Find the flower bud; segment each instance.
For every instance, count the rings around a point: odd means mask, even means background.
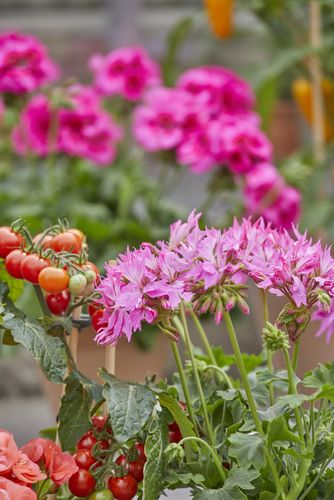
[[[317,294],[318,299],[322,306],[323,311],[327,313],[331,312],[330,311],[331,301],[331,299],[327,292],[323,291],[324,290],[319,290]]]
[[[182,465],[185,456],[184,449],[183,447],[176,443],[170,443],[164,451],[164,453],[165,463],[168,465],[174,463],[172,464]]]
[[[263,328],[262,335],[264,346],[268,351],[275,351],[286,348],[290,348],[288,336],[286,333],[279,329],[274,325],[267,321],[265,328]]]

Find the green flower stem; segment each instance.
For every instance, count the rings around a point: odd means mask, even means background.
[[[222,480],[225,481],[226,479],[226,475],[218,456],[214,449],[205,441],[203,439],[195,437],[185,437],[177,444],[181,445],[185,443],[190,441],[194,441],[198,443],[203,445],[210,453],[220,475]]]
[[[261,293],[263,305],[264,315],[264,326],[266,326],[266,324],[269,320],[269,310],[268,305],[267,294],[265,290],[261,289]],[[268,350],[267,351],[267,365],[269,372],[273,373],[273,355],[272,351]],[[271,382],[268,384],[270,405],[272,406],[273,405],[275,401],[273,384]]]
[[[261,436],[265,436],[257,411],[257,407],[250,387],[245,367],[241,353],[237,337],[229,313],[224,310],[223,316],[230,340],[235,356],[237,365],[243,384],[246,394],[251,414],[257,431]],[[266,445],[264,451],[267,462],[273,477],[277,493],[280,493],[282,498],[285,499],[285,497],[276,467],[275,463]]]
[[[298,339],[295,344],[294,346],[292,364],[292,368],[295,373],[297,370],[298,360],[300,349],[300,339]]]
[[[294,373],[291,362],[289,354],[287,348],[283,348],[283,352],[286,365],[288,374],[289,384],[289,393],[292,394],[297,394],[296,386],[294,378]],[[301,415],[298,407],[294,411],[295,415],[298,433],[300,438],[304,444],[304,449],[305,447],[305,442],[303,425]]]
[[[333,456],[331,456],[322,466],[319,471],[317,475],[308,487],[299,498],[299,500],[302,500],[307,497],[308,494],[312,491],[314,487],[320,479],[326,469],[329,465],[333,458]]]
[[[181,359],[176,342],[171,339],[171,345],[175,360],[180,377],[180,379],[185,398],[188,412],[194,428],[195,433],[198,435],[198,429],[196,419],[191,401],[189,391],[186,380],[186,378]]]
[[[50,316],[51,314],[49,310],[45,301],[43,293],[39,285],[33,285],[34,287],[35,293],[42,311],[45,316]]]
[[[184,331],[186,347],[189,355],[193,370],[196,385],[201,402],[202,409],[205,425],[209,440],[210,443],[214,448],[215,444],[214,435],[211,423],[209,417],[205,399],[198,371],[191,341],[183,303],[181,303],[180,312]]]
[[[205,348],[210,359],[212,365],[219,368],[217,361],[208,339],[205,331],[200,321],[195,313],[192,307],[189,309],[194,323],[201,338],[203,344]],[[219,370],[219,373],[223,375],[226,383],[230,389],[234,388],[233,384],[230,378],[226,372]]]
[[[287,496],[286,495],[286,500],[301,500],[301,498],[305,498],[304,496],[300,497],[299,495],[302,491],[305,485],[305,484],[307,477],[308,472],[312,462],[312,459],[308,458],[303,458],[298,469],[298,479],[296,483],[290,490]]]

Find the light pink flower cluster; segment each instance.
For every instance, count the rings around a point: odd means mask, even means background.
[[[20,449],[17,447],[12,434],[5,430],[0,430],[0,500],[37,500],[37,496],[30,486],[49,477],[56,485],[64,484],[78,469],[72,456],[67,453],[62,453],[58,445],[51,441],[46,439],[38,438],[31,441]],[[41,466],[45,472],[42,473]]]
[[[59,73],[58,68],[55,64],[49,57],[46,49],[37,38],[30,35],[25,35],[13,32],[0,34],[0,92],[14,94],[22,94],[35,91],[45,84],[52,82],[57,78]]]
[[[104,56],[100,55],[94,55],[90,60],[90,68],[94,74],[94,84],[97,89],[102,95],[107,96],[119,95],[130,101],[138,101],[143,95],[146,90],[161,83],[160,69],[156,62],[148,55],[144,48],[135,46],[133,47],[124,47],[116,49]]]
[[[104,325],[97,334],[96,341],[101,344],[115,344],[123,334],[130,340],[133,333],[141,329],[142,322],[156,323],[166,331],[172,331],[171,318],[178,311],[181,301],[192,302],[194,309],[200,314],[207,312],[213,313],[217,322],[221,321],[224,310],[229,310],[237,304],[245,314],[249,312],[244,293],[246,279],[252,279],[256,286],[278,296],[285,296],[289,302],[280,319],[289,332],[291,339],[295,340],[308,323],[312,308],[316,306],[327,312],[334,294],[334,261],[328,248],[322,248],[320,242],[314,242],[296,229],[290,235],[286,230],[273,228],[271,224],[259,219],[253,224],[250,219],[245,219],[239,224],[236,220],[232,226],[223,231],[212,229],[201,230],[198,223],[199,215],[191,213],[186,224],[179,221],[172,225],[169,242],[159,242],[156,246],[144,244],[137,250],[129,251],[118,258],[115,264],[106,266],[107,275],[98,287],[104,309]]]
[[[116,144],[122,137],[121,129],[115,124],[110,115],[102,109],[99,98],[92,88],[77,85],[68,89],[67,99],[70,104],[66,107],[53,108],[50,100],[44,95],[37,95],[32,98],[22,112],[19,124],[14,128],[12,138],[15,151],[20,155],[35,154],[39,156],[45,156],[54,152],[63,153],[70,156],[83,158],[100,166],[105,166],[112,162],[116,154]]]

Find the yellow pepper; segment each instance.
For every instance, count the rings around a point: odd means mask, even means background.
[[[232,32],[233,28],[233,12],[234,0],[204,0],[204,3],[207,13],[210,24],[215,35],[220,38],[226,38],[230,36]]]
[[[313,125],[312,89],[312,86],[311,82],[303,78],[299,78],[294,81],[292,87],[292,93],[295,100],[301,113],[309,125]],[[332,81],[327,78],[322,78],[322,91],[324,106],[324,110],[325,114],[324,119],[324,133],[326,142],[329,142],[334,139],[334,85]]]

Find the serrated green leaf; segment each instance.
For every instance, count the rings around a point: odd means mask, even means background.
[[[229,437],[230,446],[229,451],[229,455],[237,460],[240,467],[250,467],[253,465],[256,469],[260,469],[265,464],[264,453],[264,438],[257,432],[253,432],[246,434],[239,432],[237,432]]]
[[[105,384],[102,393],[106,401],[111,419],[113,431],[116,440],[121,443],[125,442],[136,435],[143,427],[152,413],[157,401],[156,397],[148,387],[141,384],[129,383],[119,380],[103,368],[99,370],[99,375]]]
[[[163,475],[164,469],[164,451],[168,443],[168,426],[164,418],[159,419],[155,418],[155,426],[147,438],[145,445],[145,452],[147,459],[144,469],[143,492],[143,500],[156,500],[159,498],[163,488],[164,479]]]
[[[291,442],[300,443],[301,442],[300,438],[296,435],[289,429],[286,421],[283,416],[277,419],[273,420],[269,423],[267,431],[268,440],[268,444],[270,447],[272,443],[276,441],[287,441]]]
[[[288,395],[280,396],[275,404],[264,411],[258,409],[258,413],[261,420],[269,422],[280,417],[284,415],[288,412],[302,405],[304,401],[310,400],[312,398],[306,395],[300,394],[294,395]]]
[[[91,426],[89,419],[89,413],[91,406],[92,400],[88,392],[80,382],[73,372],[66,380],[66,384],[65,393],[61,400],[61,404],[58,416],[59,420],[59,427],[58,432],[63,451],[73,450],[77,442],[80,438]]]
[[[181,472],[179,473],[173,470],[169,470],[165,478],[165,481],[168,486],[168,489],[172,489],[171,490],[186,486],[201,486],[205,480],[205,477],[201,474],[197,473],[185,472]]]
[[[225,482],[224,487],[216,490],[206,490],[195,494],[194,500],[243,500],[248,498],[241,490],[251,491],[254,490],[254,486],[251,482],[259,477],[259,472],[254,470],[248,470],[234,466],[229,473],[227,480]]]

